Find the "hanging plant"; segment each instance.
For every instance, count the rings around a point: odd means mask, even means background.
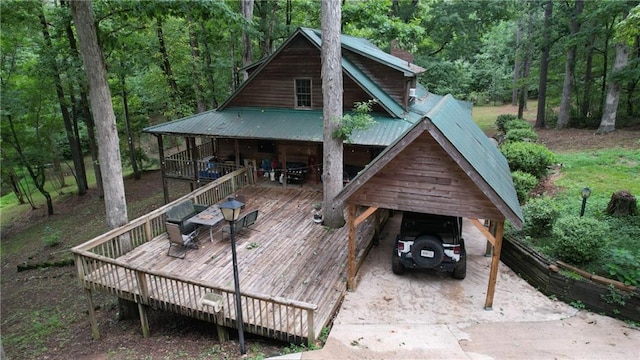
[[[374,99],[362,102],[356,102],[354,108],[353,113],[344,115],[342,118],[341,126],[333,132],[332,136],[337,139],[348,142],[354,130],[365,130],[376,124],[373,118],[370,114],[372,105],[378,102]]]

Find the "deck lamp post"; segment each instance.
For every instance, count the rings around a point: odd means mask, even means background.
[[[590,188],[586,187],[584,189],[583,187],[581,194],[582,200],[582,204],[580,213],[580,217],[582,217],[584,214],[587,200],[591,194],[591,192]]]
[[[232,198],[228,198],[228,200],[219,206],[225,220],[229,222],[230,230],[230,235],[232,254],[234,281],[235,295],[236,317],[241,355],[246,354],[246,347],[244,337],[241,298],[237,262],[235,238],[234,234],[235,228],[235,222],[239,217],[241,209],[244,204],[243,203]]]

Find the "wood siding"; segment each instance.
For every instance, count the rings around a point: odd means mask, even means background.
[[[481,191],[468,176],[456,163],[435,141],[428,133],[422,133],[417,139],[403,150],[385,167],[354,193],[350,200],[356,204],[383,208],[476,218],[503,219],[504,217],[490,200]]]
[[[407,107],[408,83],[413,79],[405,77],[402,72],[392,69],[385,65],[355,53],[346,51],[342,54],[348,59],[384,91],[403,107]]]
[[[312,80],[312,99],[311,109],[322,109],[323,103],[321,73],[321,55],[319,50],[304,38],[300,37],[279,53],[228,103],[227,107],[295,108],[295,78],[307,78]],[[379,83],[380,87],[386,91],[401,104],[405,104],[406,80],[401,72],[355,54],[348,54],[349,58],[359,66],[365,66],[363,72]],[[349,76],[343,76],[343,111],[352,111],[355,103],[371,100],[372,96],[368,94],[355,82]],[[373,112],[386,112],[380,105],[373,105]]]

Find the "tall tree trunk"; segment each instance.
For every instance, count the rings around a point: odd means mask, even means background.
[[[607,81],[608,77],[607,75],[608,63],[608,59],[609,45],[611,38],[610,34],[613,27],[616,22],[615,16],[608,25],[605,32],[604,45],[604,49],[602,52],[603,59],[603,63],[602,68],[604,69],[602,79],[600,91],[599,108],[599,114],[604,114],[604,105],[606,101],[606,97]]]
[[[278,7],[278,2],[267,0],[262,0],[257,3],[256,4],[261,21],[260,22],[260,28],[263,33],[260,43],[261,56],[265,57],[271,54],[273,46],[273,34]]]
[[[512,106],[516,106],[518,102],[518,83],[522,58],[520,47],[521,46],[522,28],[521,21],[518,21],[516,32],[516,51],[514,63],[514,76],[513,83],[512,100],[511,102]]]
[[[547,1],[544,6],[544,24],[543,35],[542,54],[540,62],[540,75],[538,93],[538,104],[537,115],[535,123],[535,128],[545,128],[546,103],[546,93],[548,69],[549,57],[551,42],[550,43],[551,29],[551,22],[553,5],[553,1]]]
[[[131,127],[130,120],[128,105],[128,97],[126,85],[126,79],[123,73],[119,74],[122,89],[121,92],[123,105],[125,128],[129,153],[129,157],[132,168],[134,175],[134,179],[137,180],[141,179],[141,175],[138,167],[138,163],[135,146],[133,139]],[[120,67],[125,67],[122,63]]]
[[[520,75],[521,87],[519,93],[518,110],[517,119],[523,119],[524,111],[527,110],[528,92],[528,85],[526,81],[522,81],[522,79],[527,79],[529,75],[530,71],[530,65],[531,63],[528,52],[523,60],[522,71],[521,77]]]
[[[212,64],[211,52],[209,46],[208,41],[204,40],[206,41],[202,41],[205,50],[203,55],[205,63],[205,76],[207,83],[207,97],[211,109],[215,109],[219,106],[215,97],[215,83],[214,72]],[[201,30],[204,30],[204,25],[201,24]]]
[[[582,119],[586,119],[590,117],[591,106],[592,96],[591,91],[591,87],[593,83],[593,54],[594,54],[596,34],[595,32],[590,35],[589,40],[587,46],[587,51],[585,63],[585,70],[583,96],[582,105],[580,111],[580,115]]]
[[[201,113],[207,110],[206,102],[204,96],[205,91],[202,85],[202,78],[200,54],[198,36],[193,22],[191,17],[187,17],[190,48],[191,52],[192,62],[194,91],[195,93],[197,108],[197,113]]]
[[[571,106],[571,98],[573,90],[573,81],[576,63],[575,61],[577,46],[572,43],[567,52],[567,56],[565,64],[565,73],[560,107],[558,117],[557,128],[564,128],[568,126],[570,120]],[[570,27],[570,33],[571,41],[576,36],[580,28],[579,16],[581,15],[583,8],[583,0],[576,0],[571,18]]]
[[[618,43],[616,46],[616,54],[608,89],[605,106],[599,128],[596,133],[600,134],[609,133],[615,131],[615,125],[617,114],[617,109],[620,96],[621,80],[619,75],[616,75],[627,65],[629,47],[624,43]]]
[[[242,42],[243,46],[242,51],[242,66],[244,67],[252,63],[253,61],[252,42],[247,30],[253,20],[253,16],[254,0],[241,0],[241,5],[242,15],[245,20],[245,24],[242,31]],[[242,71],[243,82],[248,79],[248,74],[246,71]]]
[[[89,149],[92,160],[94,175],[96,179],[96,186],[98,195],[101,199],[103,196],[103,190],[101,174],[98,158],[98,150],[95,137],[95,126],[91,112],[89,108],[89,103],[87,95],[86,83],[80,79],[78,79],[79,85],[80,102],[78,105],[82,114],[83,119],[87,127],[87,133],[89,145]],[[66,30],[72,55],[77,59],[80,64],[81,60],[74,33],[71,24],[71,18],[66,24]],[[69,7],[69,1],[61,1],[62,6]]]
[[[55,57],[51,63],[57,96],[63,119],[66,135],[70,146],[72,158],[76,175],[76,182],[78,189],[78,195],[85,195],[88,188],[86,174],[84,170],[84,163],[79,141],[73,129],[72,121],[67,107],[59,69]],[[48,29],[48,25],[44,14],[44,10],[41,4],[39,15],[43,35],[46,46],[50,49],[54,49]]]
[[[14,149],[15,149],[22,166],[27,170],[34,184],[40,193],[42,194],[46,201],[47,207],[47,213],[49,217],[54,214],[52,199],[49,192],[44,188],[45,180],[44,164],[36,164],[35,170],[32,161],[28,160],[23,151],[13,123],[11,114],[7,114],[7,118],[11,134],[14,140]],[[39,130],[36,135],[39,137]],[[30,202],[33,209],[33,203]],[[35,128],[38,129],[39,125]]]
[[[634,104],[634,93],[636,90],[640,81],[640,75],[635,77],[629,77],[627,80],[627,100],[626,102],[627,116],[633,117],[635,113]],[[632,71],[637,74],[639,66],[638,61],[640,57],[640,36],[636,36],[634,44],[633,49],[630,53],[635,54],[636,59],[632,59],[629,63],[633,65]]]
[[[159,15],[156,19],[156,33],[158,38],[159,46],[159,50],[161,58],[161,68],[167,79],[170,88],[171,88],[174,100],[178,100],[180,97],[180,92],[172,70],[171,64],[169,58],[167,49],[165,43],[163,31],[163,23],[162,19]]]
[[[117,128],[111,97],[103,54],[98,42],[92,5],[91,1],[72,1],[71,6],[72,14],[78,35],[83,62],[89,85],[92,111],[94,115],[99,144],[99,157],[101,166],[105,197],[106,220],[109,227],[113,229],[126,224],[128,220]],[[125,252],[131,247],[129,238],[120,237],[120,245]]]
[[[343,108],[343,82],[341,62],[341,9],[339,0],[324,0],[321,5],[322,21],[322,80],[323,102],[323,168],[324,224],[331,228],[341,228],[345,223],[342,204],[336,203],[334,199],[343,187],[343,140],[333,136],[334,132],[342,126]]]

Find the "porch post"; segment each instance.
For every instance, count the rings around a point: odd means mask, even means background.
[[[96,318],[95,313],[95,308],[92,296],[92,293],[91,289],[85,288],[85,294],[88,300],[89,312],[88,311],[89,316],[89,320],[91,325],[92,333],[92,339],[97,341],[100,337]]]
[[[348,272],[348,279],[347,284],[350,291],[354,290],[356,285],[355,282],[355,274],[356,270],[355,265],[356,239],[355,223],[356,213],[356,206],[350,202],[348,205],[348,218],[347,222],[348,226],[348,262],[347,266]]]
[[[157,137],[159,156],[161,173],[162,180],[162,184],[165,204],[169,203],[169,197],[167,181],[166,176],[166,167],[162,136],[163,135],[159,134],[155,136]]]
[[[149,327],[147,314],[146,307],[145,305],[141,303],[137,303],[141,325],[143,337],[147,338],[148,336],[149,338]]]
[[[235,139],[234,140],[234,144],[235,162],[236,166],[240,166],[240,151],[239,142],[237,138]]]
[[[496,225],[496,230],[495,243],[493,249],[491,266],[490,271],[490,275],[486,299],[484,309],[487,310],[492,310],[493,300],[495,289],[501,250],[503,238],[504,228],[504,221],[499,221]]]
[[[195,137],[188,137],[188,142],[190,145],[190,150],[189,154],[192,161],[193,174],[193,178],[196,183],[198,188],[200,187],[199,173],[199,169],[198,164],[199,156],[198,149],[196,145]],[[193,187],[192,185],[192,189],[193,191]]]

